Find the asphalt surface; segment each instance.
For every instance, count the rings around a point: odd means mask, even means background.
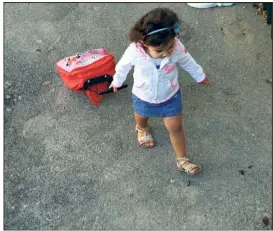
[[[184,3],[120,3],[116,4],[82,3],[4,3],[4,111],[4,229],[269,229],[272,222],[272,120],[272,54],[271,27],[264,24],[262,16],[258,16],[250,3],[237,4],[229,8],[201,9],[191,8]],[[65,88],[55,69],[55,63],[62,58],[90,48],[104,48],[113,53],[117,62],[129,43],[127,37],[129,29],[140,16],[157,6],[165,6],[175,10],[182,19],[181,39],[189,51],[203,67],[211,83],[211,87],[197,86],[187,74],[181,71],[181,86],[183,98],[184,126],[187,139],[189,157],[204,167],[201,175],[190,177],[175,170],[175,156],[162,120],[150,119],[151,130],[158,145],[153,149],[141,149],[137,144],[135,133],[130,88],[106,97],[100,107],[93,106],[85,95],[75,93]],[[269,216],[269,226],[265,227],[262,221],[264,215]],[[126,82],[132,87],[132,72]]]

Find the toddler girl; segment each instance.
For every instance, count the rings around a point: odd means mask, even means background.
[[[134,114],[136,125],[137,138],[140,146],[147,148],[155,147],[155,143],[148,127],[148,119],[151,117],[162,117],[169,134],[176,156],[177,166],[179,170],[191,174],[195,174],[201,170],[200,166],[190,162],[186,155],[186,143],[182,123],[182,104],[180,88],[178,80],[178,74],[177,65],[186,71],[199,83],[207,84],[209,83],[200,65],[198,65],[177,37],[180,27],[180,21],[174,12],[166,8],[156,8],[139,19],[130,31],[129,35],[131,43],[116,66],[116,72],[110,87],[116,92],[126,79],[128,73],[134,65],[134,82],[132,92],[132,97],[134,108]]]

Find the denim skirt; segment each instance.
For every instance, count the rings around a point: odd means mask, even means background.
[[[177,115],[182,112],[182,102],[181,91],[179,90],[174,96],[167,101],[162,103],[156,104],[154,104],[143,101],[133,94],[132,95],[133,104],[135,113],[136,113],[144,117],[172,117]]]

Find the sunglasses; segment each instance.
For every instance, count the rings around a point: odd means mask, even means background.
[[[145,37],[161,32],[170,31],[168,30],[173,30],[175,34],[179,34],[178,33],[181,27],[181,25],[177,23],[172,26],[173,27],[167,28],[168,27],[164,28],[155,30],[151,32],[147,33]]]

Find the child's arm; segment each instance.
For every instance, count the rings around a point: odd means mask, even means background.
[[[133,65],[132,63],[135,56],[134,47],[135,49],[134,44],[131,44],[126,50],[121,58],[115,68],[116,73],[114,74],[112,83],[111,83],[110,87],[113,87],[115,91],[115,88],[119,88],[123,83],[126,80],[127,76]]]
[[[196,81],[196,82],[201,83],[207,84],[208,83],[208,79],[207,81],[206,76],[201,66],[199,64],[198,65],[194,59],[185,48],[183,44],[178,40],[177,42],[179,43],[179,58],[178,62],[179,66],[191,75]]]

